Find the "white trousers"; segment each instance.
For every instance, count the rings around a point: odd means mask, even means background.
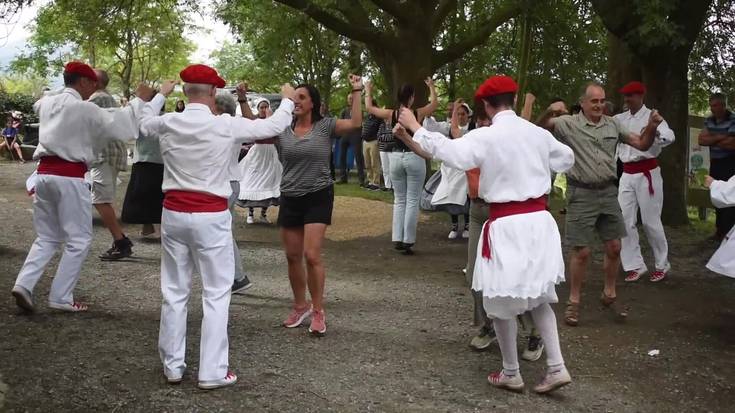
[[[382,172],[384,183],[384,188],[392,189],[392,181],[390,175],[390,152],[380,151],[380,159]]]
[[[164,368],[164,374],[168,377],[182,377],[186,366],[185,361],[187,310],[192,281],[192,273],[197,270],[202,278],[202,294],[203,316],[201,327],[199,381],[223,379],[228,372],[228,353],[229,349],[227,328],[229,315],[230,293],[234,278],[234,263],[231,227],[231,215],[229,211],[210,213],[185,213],[173,211],[163,208],[161,228],[162,241],[161,275],[162,305],[159,338],[159,352]]]
[[[82,265],[88,254],[93,237],[90,189],[83,179],[39,174],[36,181],[33,208],[33,223],[37,236],[18,275],[15,284],[23,287],[32,292],[49,262],[63,244],[64,248],[49,294],[49,302],[57,304],[73,304],[73,291],[79,278]]]
[[[618,198],[628,235],[622,239],[621,260],[624,271],[641,270],[648,270],[641,253],[637,223],[637,213],[640,208],[643,227],[655,258],[655,270],[668,270],[670,266],[668,260],[668,246],[661,219],[661,214],[663,203],[663,183],[660,168],[650,170],[654,194],[650,195],[648,181],[643,173],[633,174],[623,173],[620,181]]]

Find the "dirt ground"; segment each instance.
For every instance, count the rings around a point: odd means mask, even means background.
[[[601,257],[598,251],[586,285],[579,328],[559,325],[563,352],[575,383],[548,398],[531,393],[515,394],[489,387],[486,374],[502,365],[497,347],[481,353],[471,351],[467,345],[477,329],[471,325],[471,298],[461,272],[466,260],[466,243],[446,240],[448,217],[432,214],[421,221],[415,257],[403,257],[390,248],[390,204],[353,198],[338,198],[326,248],[328,334],[321,339],[309,336],[306,328],[287,330],[278,325],[289,309],[290,292],[277,231],[274,226],[245,226],[243,217],[237,219],[237,238],[246,266],[255,284],[247,295],[233,297],[230,320],[230,364],[241,380],[233,388],[203,392],[196,387],[201,310],[198,280],[189,310],[188,371],[182,384],[172,387],[164,382],[156,348],[160,307],[159,272],[160,244],[140,241],[137,227],[126,227],[135,244],[133,259],[108,264],[95,258],[110,246],[110,234],[95,220],[95,240],[75,295],[92,307],[88,314],[61,314],[45,307],[52,273],[45,275],[34,293],[40,310],[34,316],[20,315],[9,292],[34,237],[30,200],[24,192],[24,180],[34,166],[1,162],[0,167],[0,373],[0,411],[27,412],[261,412],[483,412],[488,411],[589,412],[628,412],[731,411],[735,401],[735,281],[708,272],[703,265],[717,246],[690,228],[667,228],[673,269],[668,280],[656,286],[646,281],[620,287],[619,296],[632,310],[627,324],[616,324],[598,308],[597,298],[601,289]],[[528,388],[543,374],[544,361],[521,363]],[[566,298],[567,286],[561,285],[558,296]],[[654,348],[661,351],[655,358],[646,354]],[[563,308],[554,306],[560,321]],[[650,250],[644,249],[650,263]]]

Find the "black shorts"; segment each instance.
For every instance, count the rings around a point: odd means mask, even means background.
[[[277,225],[286,228],[302,227],[307,224],[319,223],[329,225],[331,225],[331,220],[334,201],[334,191],[333,184],[323,189],[297,197],[281,196]]]

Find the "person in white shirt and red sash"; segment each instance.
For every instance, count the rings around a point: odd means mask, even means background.
[[[231,215],[228,209],[228,199],[232,193],[230,164],[234,145],[276,136],[292,123],[293,88],[287,84],[282,87],[283,100],[278,110],[269,119],[253,120],[224,114],[217,116],[211,112],[215,105],[216,90],[225,86],[225,82],[214,69],[204,65],[191,65],[180,72],[184,93],[189,100],[183,112],[157,116],[175,82],[165,82],[156,96],[143,109],[140,132],[145,135],[158,136],[164,165],[163,191],[165,195],[161,223],[162,248],[161,267],[161,288],[163,297],[159,337],[159,351],[167,381],[173,384],[181,382],[186,368],[185,359],[187,314],[187,304],[190,296],[192,273],[197,269],[202,278],[202,293],[203,315],[201,334],[198,386],[203,389],[212,389],[234,384],[238,377],[229,369],[228,358],[229,347],[227,328],[231,290],[234,279],[233,237],[231,231]]]
[[[706,266],[710,270],[729,277],[735,278],[735,226],[724,238],[720,246],[710,259]],[[716,180],[710,176],[706,176],[705,184],[710,190],[711,201],[716,208],[725,208],[735,206],[735,176],[731,177],[728,181]]]
[[[451,167],[463,170],[480,168],[479,196],[490,204],[488,221],[484,225],[473,275],[473,290],[482,292],[484,309],[493,320],[503,359],[503,371],[488,375],[490,385],[515,391],[522,391],[524,383],[519,370],[517,347],[517,316],[529,310],[546,346],[548,370],[546,376],[534,389],[538,393],[547,393],[572,382],[565,366],[560,347],[555,315],[549,304],[559,302],[554,287],[565,279],[565,269],[559,231],[555,220],[546,209],[547,198],[551,188],[551,171],[564,172],[574,165],[574,157],[572,149],[558,141],[547,131],[517,116],[512,110],[518,85],[508,76],[492,76],[478,88],[475,98],[483,101],[485,111],[492,120],[492,126],[474,129],[458,140],[448,140],[443,135],[423,129],[410,110],[402,109],[399,119],[401,125],[414,133],[412,141],[401,127],[396,127],[397,135],[408,144],[416,145]]]
[[[91,208],[92,204],[90,190],[84,180],[84,174],[97,158],[93,148],[106,145],[110,139],[127,140],[137,137],[137,128],[133,106],[108,111],[87,100],[97,88],[97,77],[92,67],[80,62],[70,62],[65,65],[63,74],[65,88],[59,93],[46,95],[33,105],[39,117],[39,143],[33,157],[39,162],[35,184],[35,195],[33,205],[33,222],[37,236],[19,273],[12,291],[18,306],[28,312],[34,312],[33,290],[51,259],[63,244],[64,249],[49,295],[49,307],[70,312],[86,311],[89,306],[74,300],[73,291],[80,275],[81,267],[90,249],[93,234]]]
[[[623,173],[620,180],[618,198],[628,235],[622,238],[621,257],[622,266],[626,273],[625,282],[635,282],[648,271],[641,253],[637,224],[639,207],[643,227],[655,258],[655,268],[649,278],[651,282],[658,282],[664,279],[670,268],[668,257],[668,246],[661,218],[663,202],[663,183],[660,169],[656,158],[661,152],[662,148],[674,142],[675,137],[665,120],[657,126],[653,144],[647,151],[642,151],[622,142],[617,147],[617,156],[623,163]],[[629,111],[613,116],[624,128],[631,132],[642,133],[648,124],[651,111],[643,102],[646,90],[645,85],[638,81],[632,81],[619,90]]]

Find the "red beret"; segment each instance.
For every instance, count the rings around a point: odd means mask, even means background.
[[[185,83],[206,84],[214,85],[219,88],[224,88],[226,84],[225,80],[220,77],[215,69],[202,64],[195,64],[187,67],[180,72],[180,77]]]
[[[511,77],[503,75],[496,75],[490,77],[479,86],[475,94],[475,100],[482,99],[491,96],[508,93],[514,93],[518,91],[518,86],[514,80]]]
[[[73,74],[77,74],[95,81],[99,80],[94,70],[88,65],[84,63],[77,61],[71,61],[66,64],[64,68],[64,73]]]
[[[646,88],[644,84],[638,81],[632,81],[623,86],[619,91],[620,93],[625,95],[632,94],[643,94],[646,92]]]

